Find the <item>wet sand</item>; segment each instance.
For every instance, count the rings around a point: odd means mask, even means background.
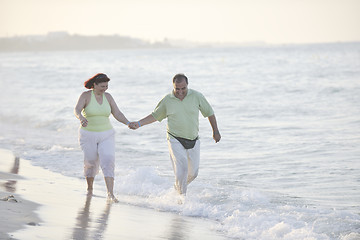
[[[149,209],[125,204],[121,202],[121,196],[117,196],[121,203],[109,203],[106,198],[104,189],[94,188],[94,196],[87,196],[85,189],[86,185],[85,180],[66,177],[32,165],[26,160],[17,158],[10,152],[6,150],[0,150],[0,199],[8,197],[8,201],[0,201],[0,239],[210,239],[227,239],[211,229],[213,222],[202,219],[182,216],[178,214],[169,212],[160,212],[154,209]]]

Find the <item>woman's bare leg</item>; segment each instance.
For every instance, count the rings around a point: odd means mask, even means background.
[[[112,177],[105,177],[105,182],[107,187],[108,197],[114,202],[118,202],[118,201],[114,195],[113,192],[114,182],[114,178]]]
[[[88,194],[92,195],[93,191],[93,187],[94,177],[86,177],[88,188],[87,187]]]

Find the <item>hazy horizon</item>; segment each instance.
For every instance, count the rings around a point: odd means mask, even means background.
[[[65,31],[72,35],[74,34],[90,36],[105,35],[118,35],[141,39],[151,42],[161,41],[165,39],[178,40],[202,43],[233,43],[264,42],[270,44],[288,44],[342,42],[356,42],[360,40],[360,1],[354,0],[305,0],[301,1],[291,0],[202,0],[195,1],[185,0],[155,0],[151,1],[139,0],[71,0],[30,0],[0,0],[0,37],[8,37],[30,35],[45,35],[49,32]]]
[[[222,45],[245,45],[249,44],[249,45],[253,44],[264,45],[285,45],[289,44],[289,45],[293,44],[298,45],[317,44],[321,44],[352,43],[356,43],[360,42],[360,40],[348,41],[332,41],[314,42],[292,43],[270,43],[263,41],[257,41],[235,42],[217,42],[205,41],[199,42],[201,41],[195,41],[184,39],[178,39],[166,38],[152,41],[147,39],[125,35],[117,34],[94,34],[90,35],[80,34],[75,33],[71,34],[65,31],[56,31],[52,32],[48,32],[43,34],[30,34],[22,35],[4,36],[0,36],[0,39],[22,38],[37,39],[56,39],[53,37],[57,34],[61,35],[62,34],[68,34],[67,37],[76,37],[74,36],[94,38],[101,37],[115,37],[126,38],[131,39],[135,41],[138,40],[146,42],[153,44],[157,42],[160,43],[168,42],[169,43],[185,43],[199,45],[199,46],[203,45],[212,44],[217,45],[215,44]]]

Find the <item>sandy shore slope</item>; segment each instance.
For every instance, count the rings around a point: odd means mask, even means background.
[[[0,203],[0,239],[121,239],[227,239],[210,228],[212,224],[205,220],[197,218],[185,217],[175,213],[163,212],[125,204],[121,202],[121,196],[118,196],[121,203],[109,203],[105,197],[104,189],[95,189],[95,196],[86,196],[84,180],[66,177],[32,165],[29,161],[17,158],[10,152],[6,150],[0,150],[0,199],[4,199]]]
[[[19,175],[18,176],[19,171],[20,159],[14,156],[11,152],[1,149],[0,152],[0,218],[0,239],[11,239],[11,235],[7,234],[21,228],[27,225],[31,226],[35,226],[39,224],[40,219],[34,211],[41,205],[21,198],[19,194],[17,194],[17,181],[25,179]]]

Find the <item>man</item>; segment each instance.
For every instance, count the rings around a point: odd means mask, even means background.
[[[203,95],[199,92],[188,88],[188,78],[183,74],[178,74],[173,77],[173,91],[162,99],[151,114],[137,122],[133,122],[129,124],[130,128],[135,129],[148,124],[167,118],[167,138],[170,155],[175,176],[175,188],[181,195],[186,196],[187,186],[197,177],[200,159],[200,140],[198,139],[199,125],[199,110],[203,116],[208,118],[213,130],[213,138],[216,143],[220,141],[221,137],[217,126],[217,122],[212,108]]]

